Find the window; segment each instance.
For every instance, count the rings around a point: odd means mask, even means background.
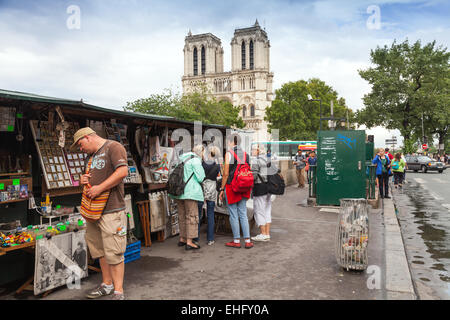
[[[246,68],[246,52],[245,43],[246,42],[242,41],[241,48],[241,52],[242,66],[242,70],[245,70]]]
[[[250,70],[253,70],[254,68],[254,53],[253,42],[251,39],[249,45],[250,62]]]
[[[201,74],[204,75],[206,70],[206,64],[205,57],[206,59],[205,50],[204,46],[202,46],[201,51]]]
[[[251,117],[255,117],[255,108],[252,104],[250,107],[250,115]]]
[[[243,106],[242,113],[244,119],[246,116],[246,106]]]
[[[193,56],[193,60],[194,76],[198,75],[198,61],[197,57],[198,59],[197,49],[198,48],[194,47]]]

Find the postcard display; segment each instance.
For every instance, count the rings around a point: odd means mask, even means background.
[[[138,171],[137,166],[133,158],[130,150],[130,146],[129,142],[127,138],[127,125],[116,123],[112,120],[111,124],[105,124],[105,128],[107,139],[114,140],[120,142],[125,148],[127,152],[128,174],[124,179],[124,183],[131,184],[142,184],[142,178]]]
[[[65,122],[68,127],[64,129],[65,141],[63,149],[59,144],[58,131],[51,126],[48,121],[44,121],[30,120],[30,125],[32,132],[41,161],[41,165],[47,188],[48,190],[55,189],[73,187],[79,187],[81,177],[84,171],[86,155],[88,154],[79,152],[71,152],[69,149],[74,134],[79,128],[78,123]]]

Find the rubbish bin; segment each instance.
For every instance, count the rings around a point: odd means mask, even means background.
[[[350,270],[365,270],[368,265],[368,253],[369,227],[368,207],[367,200],[362,198],[356,199],[340,199],[340,210],[336,234],[336,256],[338,264],[345,269]]]

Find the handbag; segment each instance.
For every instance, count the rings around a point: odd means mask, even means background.
[[[83,187],[81,206],[80,209],[80,214],[87,220],[93,222],[99,220],[106,206],[110,194],[110,190],[105,191],[95,198],[90,198],[87,196],[87,192],[92,185],[88,184]],[[93,155],[89,160],[86,169],[86,174],[89,173],[93,157]]]

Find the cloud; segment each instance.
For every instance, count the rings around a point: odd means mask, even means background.
[[[120,108],[130,101],[160,92],[168,86],[180,91],[184,66],[183,51],[184,39],[189,29],[194,33],[211,32],[220,38],[225,51],[224,58],[225,71],[231,68],[231,39],[236,28],[251,26],[257,17],[261,26],[265,27],[271,43],[271,67],[274,74],[274,90],[286,82],[318,77],[334,88],[353,110],[361,108],[363,95],[371,90],[368,84],[358,76],[358,70],[370,66],[370,50],[390,43],[395,39],[401,41],[407,37],[412,41],[422,38],[424,42],[437,39],[439,44],[449,46],[450,28],[445,11],[449,6],[443,1],[435,1],[426,4],[422,1],[376,1],[381,10],[381,30],[368,30],[366,24],[369,14],[365,11],[374,1],[264,1],[260,0],[216,2],[202,0],[176,1],[52,1],[0,1],[0,88],[82,100],[105,107]],[[66,28],[67,6],[77,3],[81,10],[81,30],[70,30]]]

